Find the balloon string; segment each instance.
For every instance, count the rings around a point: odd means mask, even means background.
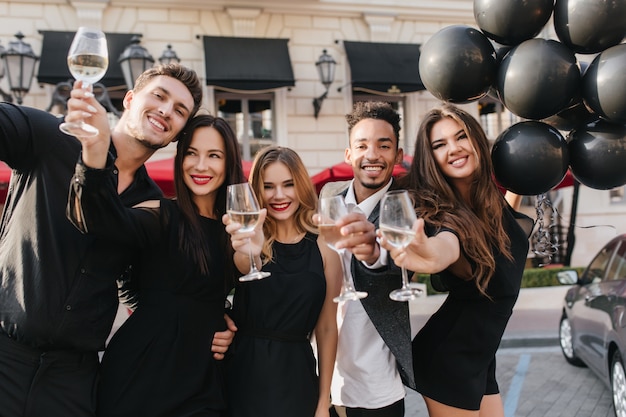
[[[533,249],[533,253],[537,255],[548,259],[548,261],[539,265],[541,267],[551,264],[553,255],[558,253],[559,243],[559,237],[556,232],[551,235],[550,231],[557,226],[557,220],[564,220],[558,211],[553,205],[545,193],[536,197],[537,232],[532,236]],[[602,225],[580,226],[572,224],[574,228],[587,229],[599,227],[608,227],[613,229],[617,235],[617,228],[613,225]],[[544,225],[545,214],[544,207],[550,209],[550,222],[547,228]]]
[[[556,226],[556,210],[545,193],[537,196],[536,206],[537,224],[537,231],[533,236],[533,253],[537,255],[549,259],[546,263],[539,265],[541,267],[551,263],[553,255],[558,253],[559,243],[557,234],[551,234],[550,230]],[[547,228],[544,225],[545,213],[544,208],[550,209],[550,222]]]

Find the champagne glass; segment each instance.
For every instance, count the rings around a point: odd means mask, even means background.
[[[356,291],[350,278],[350,266],[351,256],[346,256],[346,249],[338,249],[334,246],[337,241],[341,239],[340,228],[335,224],[339,219],[348,214],[348,209],[342,196],[337,196],[320,198],[318,212],[319,216],[318,225],[320,233],[326,243],[330,248],[338,253],[340,257],[343,275],[343,282],[341,294],[332,300],[336,302],[352,300],[356,300],[367,297],[367,292]]]
[[[413,204],[407,191],[401,190],[395,190],[386,193],[382,198],[380,206],[379,228],[385,238],[392,246],[400,248],[405,248],[415,236],[413,229],[413,224],[417,219]],[[419,296],[422,292],[421,290],[410,286],[407,274],[406,268],[402,267],[402,287],[392,291],[389,295],[392,300],[399,301],[407,301],[412,300]]]
[[[228,185],[227,190],[227,199],[226,204],[227,212],[231,220],[242,225],[238,232],[248,232],[253,230],[257,225],[259,219],[260,209],[258,201],[250,184],[244,183]],[[261,279],[270,276],[270,272],[260,271],[257,269],[250,247],[249,249],[250,269],[249,273],[240,277],[239,280],[243,282]],[[248,239],[249,244],[251,239]]]
[[[107,43],[105,35],[101,30],[84,27],[79,27],[75,35],[69,50],[67,59],[70,72],[76,80],[82,81],[82,89],[88,89],[88,87],[101,79],[104,75],[108,66],[108,54]],[[61,124],[60,128],[64,133],[75,136],[94,136],[98,134],[98,129],[82,121],[78,122],[66,122]]]

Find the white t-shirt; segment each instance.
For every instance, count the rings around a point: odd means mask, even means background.
[[[339,332],[337,355],[331,388],[332,404],[354,408],[378,409],[392,404],[405,397],[406,392],[398,371],[395,358],[373,325],[360,301],[347,301],[339,303],[337,317]],[[391,180],[386,186],[356,206],[368,217],[391,185]],[[347,204],[356,204],[352,183],[348,190],[345,200]],[[386,264],[387,254],[381,247],[381,258],[370,268],[376,268]],[[346,251],[346,256],[351,257],[350,253]]]

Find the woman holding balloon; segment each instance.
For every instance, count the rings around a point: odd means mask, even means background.
[[[417,135],[413,163],[402,185],[414,193],[419,219],[415,225],[416,236],[405,251],[389,245],[381,235],[381,243],[390,253],[396,264],[419,273],[431,273],[434,287],[450,292],[447,299],[413,339],[413,358],[417,389],[423,396],[431,417],[472,416],[504,416],[503,406],[495,375],[495,354],[517,298],[529,246],[528,239],[534,223],[530,218],[517,212],[508,204],[494,181],[488,140],[479,123],[468,113],[450,104],[445,104],[440,108],[431,110],[424,118]]]

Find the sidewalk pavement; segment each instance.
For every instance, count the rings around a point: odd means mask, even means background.
[[[564,296],[570,286],[552,286],[548,287],[522,288],[502,340],[500,348],[558,346],[558,331]],[[438,294],[419,298],[409,303],[410,311],[412,332],[413,336],[445,300],[448,294]]]

